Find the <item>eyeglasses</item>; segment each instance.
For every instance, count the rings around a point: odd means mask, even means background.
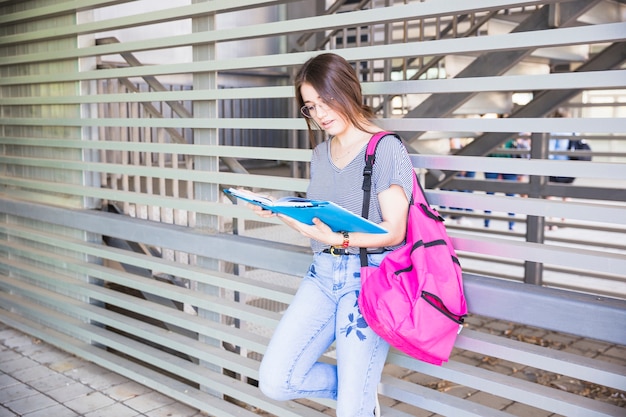
[[[300,111],[303,116],[307,118],[312,118],[317,116],[318,109],[324,110],[322,111],[327,112],[332,109],[325,100],[317,104],[313,104],[305,105],[301,107]],[[333,100],[332,98],[329,100]]]

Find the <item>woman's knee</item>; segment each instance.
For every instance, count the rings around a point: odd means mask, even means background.
[[[289,388],[284,376],[274,367],[269,362],[264,359],[261,364],[259,371],[259,388],[263,394],[267,397],[277,401],[285,401],[293,398],[292,397]]]
[[[264,395],[269,398],[278,401],[285,401],[291,399],[288,392],[278,385],[273,384],[272,382],[261,378],[259,381],[259,388]]]

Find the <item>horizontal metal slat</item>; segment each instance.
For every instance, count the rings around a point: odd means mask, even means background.
[[[470,274],[464,274],[464,287],[470,313],[490,317],[559,332],[576,335],[626,346],[626,333],[616,331],[616,326],[626,322],[626,300],[592,295],[496,279]]]
[[[411,154],[411,159],[414,166],[425,168],[454,171],[501,172],[513,173],[522,175],[553,176],[569,176],[574,173],[579,178],[612,179],[626,179],[626,164],[579,161],[569,160],[529,159],[519,158],[499,158],[475,156],[470,156]]]
[[[561,217],[565,216],[572,219],[621,225],[626,225],[624,214],[626,207],[613,204],[604,204],[592,202],[574,202],[552,201],[534,198],[521,198],[513,196],[488,195],[482,194],[461,193],[457,196],[452,197],[449,193],[433,190],[426,193],[430,203],[436,205],[449,206],[454,205],[460,207],[470,207],[477,210],[483,210],[507,212],[513,211],[518,214],[534,215],[541,217]],[[511,202],[516,205],[512,208]]]
[[[623,408],[584,397],[532,382],[458,362],[450,361],[441,367],[418,361],[409,361],[400,355],[390,355],[387,361],[407,368],[449,381],[455,382],[465,386],[472,387],[482,391],[541,409],[550,411],[561,415],[587,417],[613,416],[620,417],[623,413]]]
[[[626,125],[620,118],[509,118],[487,119],[463,118],[412,118],[408,119],[382,118],[377,120],[382,128],[389,130],[406,132],[415,131],[434,131],[447,132],[451,131],[500,132],[522,132],[532,125],[534,132],[545,132],[562,131],[588,133],[626,133]],[[236,129],[253,129],[268,130],[283,129],[306,130],[306,124],[301,118],[261,118],[213,119],[196,117],[198,118],[158,119],[92,118],[88,119],[68,118],[3,118],[4,125],[25,126],[112,127],[157,127],[211,129],[228,129],[233,128],[233,121],[236,120]]]
[[[70,184],[56,183],[44,181],[28,180],[0,176],[0,184],[8,185],[12,187],[51,192],[68,195],[88,197],[104,199],[111,201],[116,201],[127,202],[186,210],[190,210],[200,213],[228,216],[228,212],[225,210],[226,206],[210,202],[202,202],[194,200],[185,200],[173,197],[149,195],[135,192],[116,190]]]
[[[616,89],[624,87],[625,70],[598,71],[528,75],[494,76],[441,79],[367,82],[361,83],[364,96],[386,94],[422,94],[488,91],[526,91],[571,89],[572,85],[582,89]],[[133,93],[117,93],[77,96],[58,96],[0,97],[0,105],[29,105],[107,103],[129,103],[183,100],[196,101],[238,99],[293,98],[293,87],[245,87],[210,90],[153,91]]]
[[[626,367],[620,365],[552,349],[472,330],[464,329],[459,335],[455,344],[456,348],[463,349],[514,362],[591,382],[601,385],[626,391]]]
[[[293,87],[274,86],[272,87],[245,87],[214,89],[202,89],[167,91],[155,91],[130,93],[115,93],[75,96],[52,96],[0,97],[0,104],[6,105],[57,104],[112,103],[149,102],[184,100],[195,101],[238,99],[293,98]]]
[[[406,403],[411,404],[419,408],[431,411],[443,416],[468,417],[511,417],[514,415],[501,411],[473,402],[466,400],[429,388],[383,375],[380,386],[380,391],[382,394]]]
[[[117,164],[111,163],[89,162],[81,160],[54,159],[48,158],[38,158],[7,156],[0,156],[0,163],[7,165],[12,165],[28,167],[60,169],[79,171],[88,171],[95,172],[135,176],[158,177],[167,179],[191,181],[197,180],[202,182],[204,176],[208,182],[220,182],[210,177],[220,173],[216,172],[191,170],[184,168],[173,168],[161,166]]]
[[[362,82],[362,88],[364,95],[390,94],[438,94],[464,92],[473,93],[478,92],[495,92],[552,90],[571,89],[573,85],[577,88],[593,90],[598,89],[623,88],[626,75],[626,70],[608,70],[602,71],[524,75],[474,77],[396,81],[383,81],[372,83]]]
[[[128,16],[123,20],[119,18],[116,26],[98,26],[76,33],[85,33],[101,31],[108,29],[118,29],[135,26],[142,23],[157,23],[171,20],[202,16],[217,11],[232,11],[241,9],[246,6],[255,6],[277,4],[282,2],[275,0],[218,0],[209,2],[196,4],[192,6],[187,6],[143,13],[138,15]],[[15,23],[25,20],[67,14],[79,10],[85,10],[130,2],[136,0],[73,0],[59,3],[53,6],[41,7],[29,11],[10,13],[0,17],[0,23]],[[45,40],[45,34],[40,37]]]
[[[71,14],[77,11],[86,10],[98,7],[104,7],[126,3],[136,0],[76,0],[62,2],[49,6],[40,6],[27,9],[12,13],[6,13],[0,16],[0,24],[14,24],[28,20],[39,19]]]
[[[412,119],[378,119],[381,127],[396,131],[417,131],[436,131],[443,132],[456,131],[463,132],[467,131],[480,132],[526,132],[531,125],[534,132],[539,133],[544,132],[548,133],[558,131],[588,133],[621,133],[626,132],[626,124],[618,118],[500,118],[496,119],[444,118],[416,118]]]
[[[546,159],[529,160],[518,158],[502,158],[426,155],[411,155],[414,166],[444,170],[463,170],[516,173],[522,175],[553,176],[570,176],[574,175],[578,178],[588,178],[613,180],[618,179],[626,179],[626,164],[579,161],[554,161]],[[95,172],[132,175],[211,183],[236,183],[240,180],[247,179],[268,181],[268,175],[245,174],[211,171],[195,170],[184,168],[173,168],[154,165],[132,165],[117,163],[88,162],[77,160],[40,158],[17,156],[0,156],[0,163],[7,165],[13,165]],[[284,180],[291,183],[308,184],[308,179],[289,178]],[[123,144],[119,144],[119,148],[124,148]],[[275,153],[273,160],[278,160]],[[125,150],[129,152],[140,152],[136,151]]]
[[[59,159],[10,157],[0,157],[0,162],[4,162],[8,166],[12,165],[39,168],[48,168],[72,171],[78,171],[82,173],[91,172],[157,178],[190,182],[196,184],[204,183],[213,184],[228,184],[238,187],[242,186],[281,189],[285,189],[294,193],[299,191],[304,193],[308,184],[308,180],[275,176],[192,170],[184,168],[169,168],[154,166],[131,165],[121,164],[109,164],[94,162],[84,162]],[[78,190],[75,185],[55,181],[53,186],[37,185],[37,189],[44,189],[48,191],[62,190],[64,194],[76,194]],[[34,184],[29,180],[11,179],[10,182],[14,184],[21,181],[22,185],[29,189],[28,184]],[[91,187],[92,192],[98,196],[100,195],[100,190],[109,190],[105,188]],[[143,197],[151,198],[150,194],[135,193]]]
[[[138,277],[127,284],[132,284],[131,288],[153,294],[159,295],[159,288],[164,292],[169,293],[169,297],[165,296],[164,298],[190,304],[204,310],[237,318],[253,323],[269,327],[274,327],[280,318],[280,314],[259,308],[202,293],[195,293],[187,289],[153,280]],[[0,264],[0,270],[4,269],[26,275],[31,279],[36,280],[44,286],[47,280],[54,278],[54,284],[64,292],[71,293],[120,307],[148,317],[152,316],[155,304],[151,302],[142,303],[135,297],[116,291],[90,284],[78,282],[61,275],[35,267],[8,260]]]
[[[53,60],[108,55],[120,53],[172,48],[184,46],[191,46],[213,42],[228,42],[314,31],[338,29],[346,27],[381,24],[414,19],[423,19],[463,13],[470,13],[497,8],[496,3],[504,3],[485,0],[474,0],[473,4],[457,1],[406,4],[338,14],[331,14],[253,25],[182,35],[102,45],[62,51],[7,57],[0,65],[12,65]],[[129,21],[128,17],[99,22],[95,22],[40,31],[34,33],[9,36],[1,44],[15,44],[19,42],[47,39],[111,30],[127,24],[120,25],[119,21]],[[139,21],[134,15],[134,28],[146,23],[145,19],[150,19],[147,23],[153,23],[152,14],[142,14],[144,21]],[[522,4],[541,4],[541,1],[507,2],[507,6]],[[176,11],[180,9],[170,9],[168,14],[176,16]],[[218,13],[231,11],[217,9]],[[166,22],[176,20],[171,16]],[[165,15],[164,11],[159,15]]]
[[[408,43],[352,48],[335,51],[350,61],[399,58],[406,57],[408,51],[413,51],[410,57],[521,49],[622,41],[626,32],[626,23],[610,23],[604,24],[571,28],[565,28],[480,37],[437,40],[426,42],[412,42]],[[197,62],[87,71],[76,73],[4,77],[0,79],[0,85],[36,84],[81,81],[124,77],[129,78],[149,75],[153,76],[202,72],[229,71],[259,68],[271,68],[298,65],[317,54],[316,52],[302,52],[279,55],[269,55],[213,61],[201,61]],[[517,129],[513,131],[525,131]]]
[[[179,154],[193,156],[217,156],[274,160],[282,160],[306,162],[310,161],[312,151],[308,149],[296,149],[234,146],[189,144],[132,142],[108,141],[90,141],[47,138],[43,140],[39,138],[0,137],[0,144],[17,145],[28,147],[85,149],[94,150],[113,150],[135,152],[148,152],[172,154]]]
[[[43,140],[39,138],[0,137],[0,144],[48,148],[63,148],[97,150],[112,150],[134,152],[146,152],[187,155],[192,156],[215,156],[308,162],[311,157],[311,149],[293,149],[212,145],[147,143],[110,141],[88,141],[47,138]],[[557,175],[566,176],[585,167],[584,172],[578,174],[588,178],[615,179],[626,178],[626,167],[622,164],[563,160],[557,161],[534,159],[530,160],[519,158],[491,158],[487,157],[427,154],[410,154],[414,166],[419,167],[446,170],[461,170],[482,171],[487,169],[491,171],[516,173],[528,175]],[[566,126],[553,126],[560,129]],[[229,177],[222,181],[228,181]]]
[[[33,126],[76,126],[85,127],[89,126],[116,127],[162,127],[207,129],[211,128],[222,129],[228,129],[233,128],[233,120],[236,120],[236,128],[280,130],[284,129],[301,130],[306,129],[306,124],[303,119],[289,118],[232,118],[199,118],[192,118],[70,118],[4,118],[2,122],[6,125]]]

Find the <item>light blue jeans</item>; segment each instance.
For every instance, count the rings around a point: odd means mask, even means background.
[[[260,366],[259,387],[265,395],[279,401],[310,397],[330,398],[337,401],[337,417],[373,417],[378,386],[389,348],[388,344],[373,332],[363,319],[359,311],[357,299],[360,288],[360,263],[358,255],[334,256],[330,254],[320,253],[314,255],[314,259],[295,296],[276,329]],[[335,341],[337,365],[321,362],[320,358]],[[368,256],[370,265],[379,265],[385,254],[372,254]]]

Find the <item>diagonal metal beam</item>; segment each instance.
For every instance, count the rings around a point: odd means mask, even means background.
[[[501,75],[532,53],[534,48],[523,50],[499,51],[487,53],[480,56],[458,74],[455,78],[460,78]],[[418,106],[407,113],[406,118],[418,118],[447,117],[478,93],[469,93],[435,94],[430,96]],[[511,32],[521,32],[547,30],[554,27],[554,15],[551,11],[552,5],[546,5],[530,15]],[[602,0],[578,0],[561,4],[559,14],[561,27],[573,24],[579,16],[583,14]],[[401,132],[403,137],[416,139],[425,132]]]
[[[581,92],[581,89],[569,89],[565,90],[549,90],[538,93],[533,100],[510,115],[511,118],[525,118],[544,117]],[[626,42],[619,42],[609,46],[578,68],[575,72],[599,71],[617,68],[626,61]],[[518,132],[491,132],[481,135],[455,154],[466,156],[482,156],[486,155],[508,140],[517,137]],[[456,172],[445,172],[445,177],[436,179],[428,176],[425,183],[428,188],[435,188],[440,187],[450,181],[454,176]]]
[[[178,101],[165,101],[180,118],[191,118],[192,116],[190,112]],[[153,90],[161,92],[168,91],[166,87],[153,76],[144,76],[142,77]],[[120,54],[128,64],[135,67],[144,65],[131,53],[127,52],[120,53]],[[101,38],[96,40],[96,44],[99,45],[111,44],[120,42],[116,37],[108,37],[106,38]]]
[[[249,173],[239,162],[236,158],[228,157],[221,157],[221,159],[232,172],[245,174]],[[193,118],[193,115],[185,108],[183,104],[177,101],[166,101],[174,113],[183,118]],[[144,81],[155,91],[163,92],[168,90],[155,76],[143,76]],[[131,53],[127,52],[119,53],[130,66],[142,66],[143,64]],[[170,135],[173,141],[177,143],[185,143],[185,140],[179,132],[172,128],[165,128]],[[146,102],[141,102],[146,110],[155,117],[160,118],[164,117],[154,106]],[[116,37],[101,38],[96,40],[97,45],[111,44],[120,42]],[[137,92],[137,90],[128,78],[119,78],[120,82],[124,85],[131,91]]]

